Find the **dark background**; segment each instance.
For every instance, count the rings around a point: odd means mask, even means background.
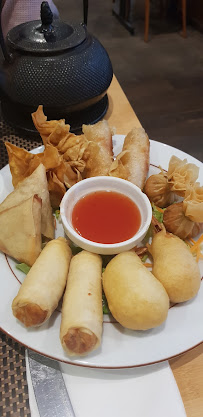
[[[143,39],[144,33],[144,0],[133,1],[131,13],[135,30],[134,37],[123,27],[112,13],[113,3],[109,0],[89,0],[88,30],[98,38],[107,50],[113,65],[114,72],[138,117],[151,139],[169,144],[191,154],[203,162],[203,34],[196,28],[201,29],[201,20],[203,23],[203,2],[199,0],[188,0],[188,11],[187,40],[180,36],[181,27],[180,2],[176,0],[167,0],[164,16],[160,19],[159,0],[151,0],[151,9],[149,42],[145,43]],[[55,0],[62,20],[69,20],[82,21],[82,0]],[[199,23],[194,26],[194,15]]]

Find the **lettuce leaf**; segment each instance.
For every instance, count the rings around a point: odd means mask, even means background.
[[[16,268],[22,271],[23,273],[28,274],[29,271],[31,267],[24,263],[19,263],[21,264],[16,264]]]

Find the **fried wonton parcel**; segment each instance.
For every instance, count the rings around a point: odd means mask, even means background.
[[[51,206],[56,209],[57,208],[58,208],[63,197],[66,191],[66,189],[63,183],[63,182],[60,181],[55,173],[51,171],[50,170],[47,174],[48,185],[50,196]]]
[[[109,171],[109,175],[112,176],[121,178],[127,180],[128,172],[127,168],[124,165],[122,161],[123,157],[124,159],[125,154],[129,152],[130,151],[122,151],[116,158],[112,163]]]
[[[199,173],[199,169],[196,165],[191,163],[187,163],[187,159],[182,160],[177,157],[173,155],[170,160],[169,163],[167,175],[171,191],[173,191],[178,195],[184,197],[186,191],[189,186],[195,183],[198,177]]]
[[[6,209],[0,213],[0,250],[19,261],[19,262],[23,262],[31,266],[35,262],[41,251],[41,200],[38,196],[34,195],[27,199],[16,204],[16,205]]]
[[[19,182],[23,180],[28,176],[31,174],[30,169],[30,163],[34,156],[34,155],[22,148],[20,148],[8,142],[4,142],[7,150],[9,161],[9,165],[12,177],[12,183],[14,187],[15,188]]]
[[[30,169],[30,173],[32,173],[37,167],[41,162],[45,167],[46,171],[55,169],[55,168],[61,164],[62,158],[59,153],[57,149],[51,145],[47,145],[45,149],[42,153],[34,154],[34,156],[31,160],[29,165]]]
[[[18,319],[27,327],[38,326],[45,322],[51,315],[57,306],[65,288],[66,282],[70,261],[72,254],[71,250],[67,242],[64,238],[60,237],[58,239],[50,241],[45,247],[24,280],[17,295],[14,299],[12,305],[13,314]]]
[[[202,185],[200,188],[199,183],[197,183],[192,187],[188,188],[188,189],[185,194],[185,198],[183,202],[183,209],[186,216],[191,220],[195,222],[203,222],[203,189]]]
[[[126,137],[124,141],[122,152],[122,158],[120,153],[117,157],[118,165],[122,163],[122,167],[117,172],[123,172],[123,178],[133,183],[139,187],[139,188],[143,189],[146,179],[147,174],[149,169],[149,150],[150,148],[149,139],[144,129],[142,128],[133,128]],[[109,173],[109,175],[113,176],[117,176],[111,166]],[[113,169],[115,166],[115,162],[113,162]]]
[[[183,205],[183,202],[179,202],[171,205],[164,210],[163,221],[165,227],[167,231],[181,238],[181,239],[192,238],[196,236],[203,231],[203,223],[195,222],[191,220],[190,219],[190,218],[186,216]]]
[[[164,208],[168,206],[173,203],[175,199],[175,195],[170,189],[170,187],[168,183],[167,175],[165,172],[161,171],[159,174],[151,175],[147,180],[145,184],[144,190],[150,201],[152,202],[159,207]]]
[[[55,168],[60,165],[62,158],[59,154],[58,149],[48,144],[46,148],[42,153],[33,154],[8,142],[5,143],[7,149],[9,160],[9,164],[12,177],[12,181],[14,188],[22,181],[27,177],[32,174],[32,172],[42,163],[45,167],[46,171]]]
[[[42,225],[41,224],[41,229],[42,233],[46,238],[50,239],[54,239],[54,225],[52,211],[51,207],[49,194],[45,168],[43,164],[40,164],[34,172],[30,176],[26,178],[16,187],[14,191],[9,194],[6,198],[0,205],[0,212],[13,206],[18,204],[22,201],[25,200],[35,194],[36,194],[41,198],[42,202],[42,216],[40,216]]]
[[[57,148],[60,154],[63,155],[63,159],[67,161],[80,161],[83,157],[84,152],[88,145],[88,142],[84,135],[76,135],[72,134],[67,138],[61,139],[61,140],[58,144]]]
[[[89,143],[84,153],[83,158],[86,164],[84,172],[84,176],[87,178],[95,176],[104,175],[108,175],[109,171],[111,165],[113,160],[112,141],[112,134],[109,126],[107,121],[103,120],[93,125],[83,125],[82,128],[84,134]]]
[[[46,150],[47,145],[51,145],[57,148],[60,155],[62,155],[64,160],[71,161],[77,161],[81,159],[85,150],[87,146],[88,142],[84,135],[76,135],[70,132],[70,125],[66,124],[64,119],[60,120],[53,120],[47,121],[47,117],[44,115],[42,106],[39,106],[36,112],[32,114],[33,121],[42,138]]]
[[[66,124],[64,119],[58,120],[53,120],[47,121],[47,117],[44,114],[42,105],[39,105],[37,111],[33,113],[32,114],[32,118],[33,122],[41,137],[45,146],[48,144],[52,144],[55,146],[58,144],[62,137],[67,136],[69,135],[70,127],[70,125]]]

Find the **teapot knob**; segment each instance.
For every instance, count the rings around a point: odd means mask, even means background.
[[[42,23],[41,28],[41,32],[43,33],[45,38],[47,42],[54,42],[56,38],[55,37],[55,33],[54,28],[52,24],[53,20],[53,14],[47,1],[43,1],[41,5],[41,21]]]
[[[47,1],[43,1],[41,5],[41,17],[42,25],[47,26],[51,25],[53,21],[53,14],[51,10],[48,2]]]

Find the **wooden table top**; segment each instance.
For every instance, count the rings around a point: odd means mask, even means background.
[[[171,367],[181,394],[186,411],[187,417],[203,417],[203,343],[178,357],[174,358],[169,361]],[[105,118],[106,118],[111,126],[116,128],[116,134],[127,134],[133,127],[141,125],[136,115],[119,84],[115,76],[114,77],[108,91],[109,99],[109,108]]]

